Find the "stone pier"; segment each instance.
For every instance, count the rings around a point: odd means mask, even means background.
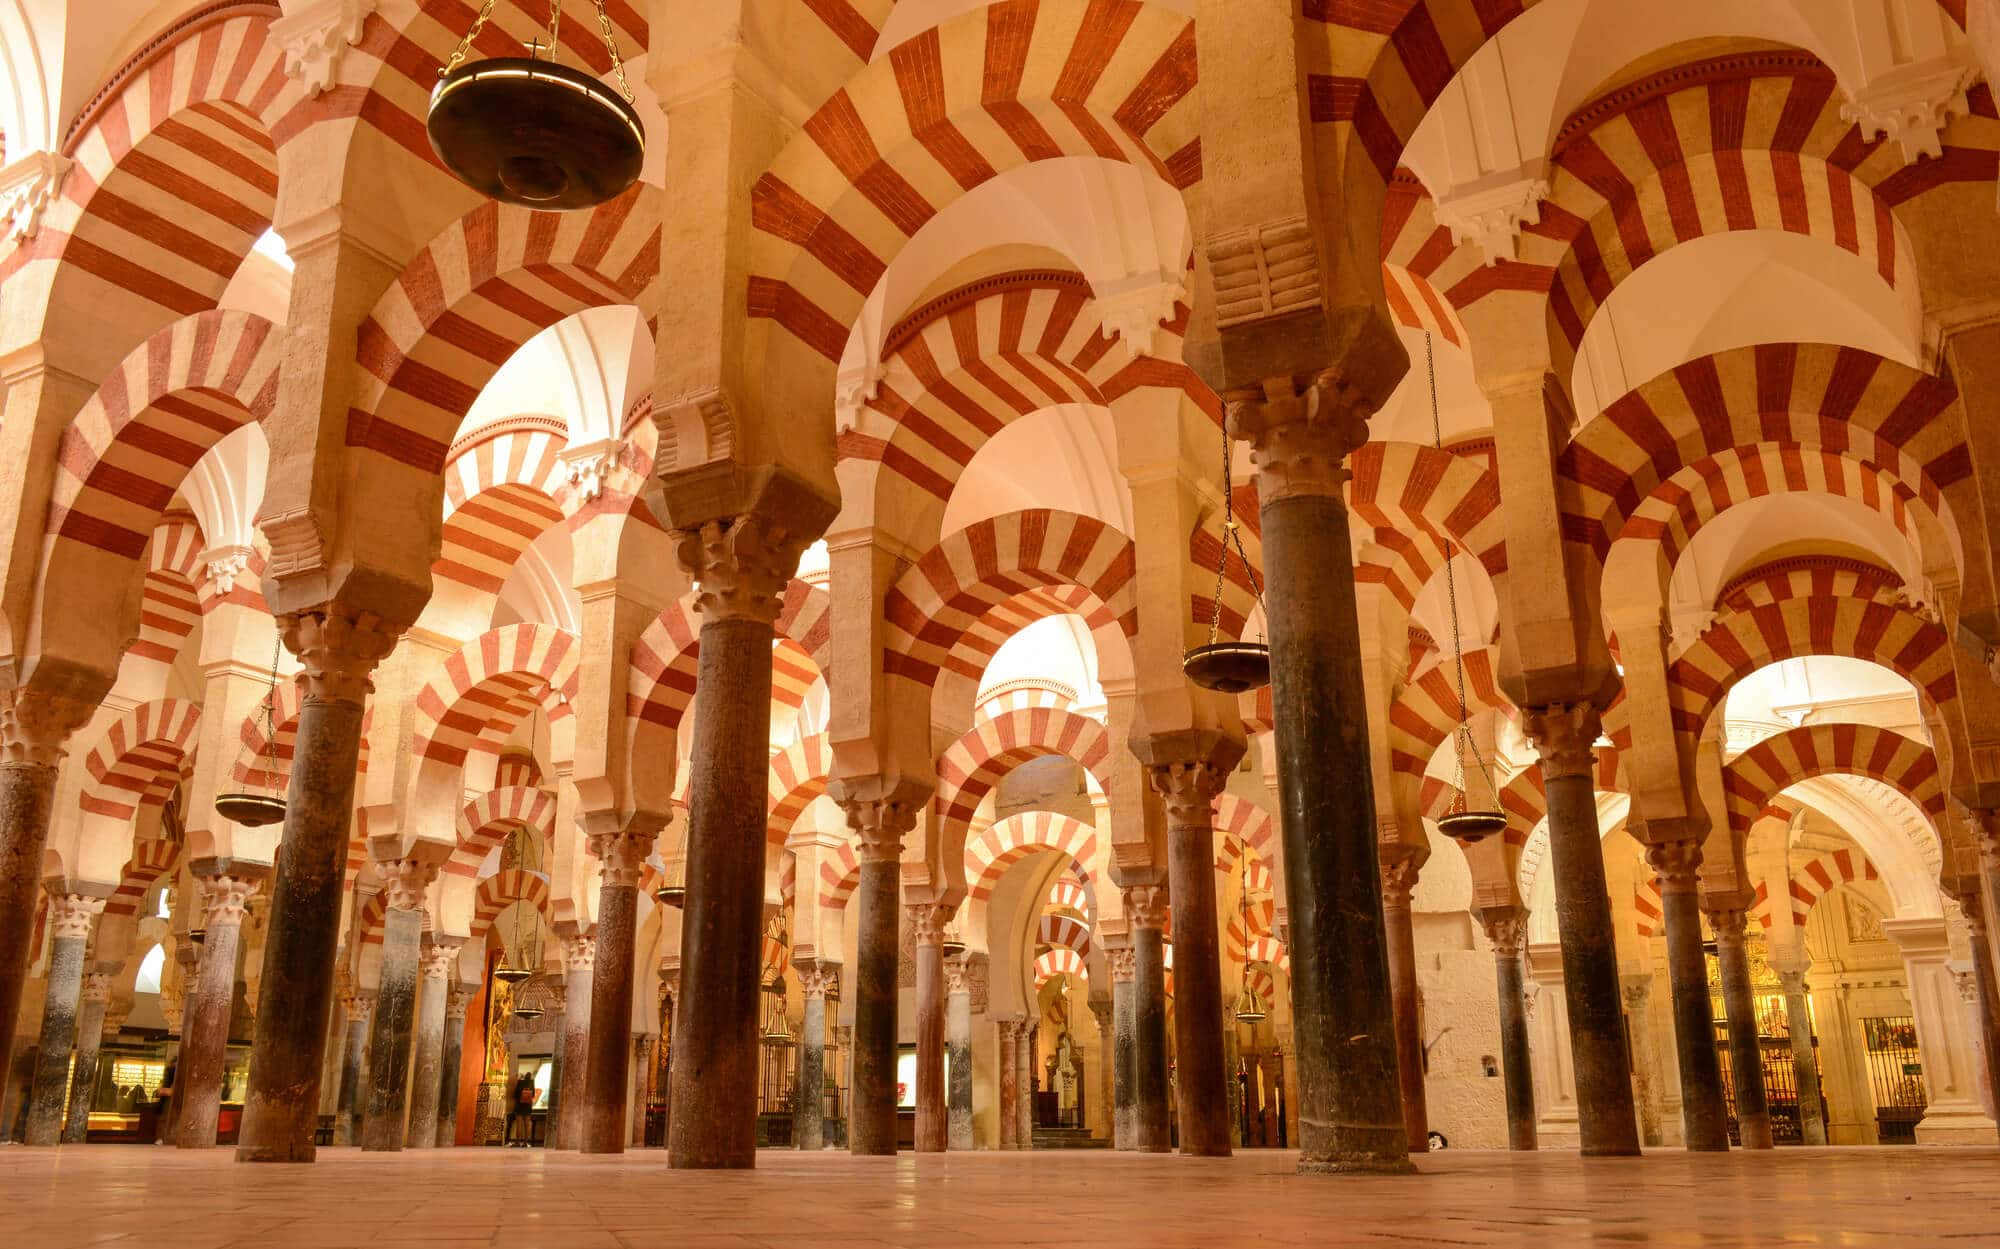
[[[1702,856],[1701,844],[1693,838],[1647,843],[1646,854],[1655,871],[1662,902],[1686,1148],[1695,1151],[1723,1151],[1728,1149],[1727,1113],[1714,1037],[1713,1016],[1701,935],[1698,873]]]
[[[210,858],[190,865],[200,881],[206,912],[197,982],[187,998],[183,1043],[175,1091],[180,1103],[177,1143],[181,1148],[207,1148],[216,1145],[219,1110],[237,976],[241,926],[250,897],[256,892],[269,870],[262,865]]]

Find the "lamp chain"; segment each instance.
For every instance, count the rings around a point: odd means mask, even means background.
[[[605,0],[596,0],[595,8],[600,30],[611,59],[616,79],[625,100],[630,104],[634,99],[633,92],[627,80],[624,64],[606,9]]]
[[[1235,548],[1249,578],[1253,595],[1258,605],[1262,606],[1261,585],[1243,543],[1240,525],[1234,518],[1233,503],[1233,439],[1225,428],[1223,440],[1223,476],[1225,516],[1212,605],[1208,644],[1213,645],[1218,641],[1224,589],[1231,545]]]
[[[439,77],[443,78],[450,74],[465,58],[475,40],[490,19],[496,0],[483,0],[482,5],[473,23],[440,70]]]
[[[1463,643],[1453,565],[1458,551],[1457,545],[1448,533],[1440,534],[1445,556],[1445,578],[1452,631],[1459,719],[1456,750],[1459,778],[1460,801],[1467,804],[1465,762],[1469,753],[1491,795],[1494,788],[1492,777],[1469,728],[1469,708]],[[1435,449],[1442,451],[1441,418],[1436,375],[1433,334],[1425,331],[1426,362]]]

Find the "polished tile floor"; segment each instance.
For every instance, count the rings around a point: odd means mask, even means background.
[[[1702,1246],[2000,1246],[2000,1149],[1783,1150],[1763,1155],[1694,1156],[1662,1151],[1643,1160],[1584,1161],[1570,1154],[1445,1153],[1422,1160],[1423,1176],[1367,1179],[1295,1176],[1292,1154],[1258,1153],[1221,1161],[1095,1153],[987,1153],[887,1160],[766,1151],[753,1173],[675,1173],[656,1150],[611,1158],[474,1148],[383,1156],[325,1149],[314,1167],[236,1166],[228,1150],[194,1153],[156,1147],[104,1146],[0,1150],[0,1245],[8,1249],[69,1249],[106,1245],[139,1249],[435,1249],[533,1247],[556,1249],[882,1249],[889,1246],[1194,1249],[1229,1246]]]

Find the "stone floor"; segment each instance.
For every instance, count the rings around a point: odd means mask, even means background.
[[[655,1151],[614,1158],[475,1148],[383,1156],[327,1149],[313,1168],[235,1165],[228,1150],[193,1153],[158,1147],[0,1148],[0,1247],[58,1249],[109,1245],[145,1249],[457,1249],[463,1247],[582,1249],[883,1249],[888,1246],[1194,1249],[1239,1245],[1612,1246],[1988,1246],[2000,1244],[2000,1149],[1787,1150],[1717,1157],[1661,1152],[1642,1160],[1585,1161],[1570,1154],[1445,1153],[1422,1160],[1423,1177],[1366,1179],[1295,1176],[1293,1154],[1257,1153],[1219,1162],[1105,1153],[985,1153],[888,1160],[767,1151],[753,1173],[674,1173]]]

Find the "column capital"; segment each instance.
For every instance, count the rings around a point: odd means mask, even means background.
[[[1345,458],[1368,441],[1368,422],[1375,409],[1361,388],[1345,381],[1331,368],[1302,378],[1283,376],[1266,379],[1260,386],[1230,390],[1224,395],[1229,435],[1249,441],[1262,505],[1297,496],[1342,497],[1342,489],[1351,475],[1344,465]]]
[[[782,609],[784,592],[796,571],[801,556],[814,537],[802,527],[796,531],[756,513],[742,513],[727,522],[713,520],[694,528],[673,531],[676,557],[683,571],[696,582],[696,605],[704,622],[740,619],[772,624]]]
[[[914,828],[921,809],[920,802],[894,795],[884,798],[845,798],[838,801],[855,836],[861,862],[894,862],[900,859],[904,836]]]
[[[586,932],[561,937],[562,955],[566,973],[593,972],[597,951],[597,942],[594,932]]]
[[[1105,956],[1113,983],[1132,983],[1135,978],[1135,967],[1136,957],[1134,948],[1128,944],[1119,946],[1105,946]]]
[[[622,830],[593,834],[588,839],[588,850],[601,861],[601,885],[636,887],[644,870],[646,857],[652,850],[655,840],[653,833],[636,830]]]
[[[56,940],[69,939],[88,939],[92,921],[104,911],[107,899],[93,895],[51,889],[49,893],[47,920],[51,937]]]
[[[401,858],[377,862],[376,867],[382,879],[386,906],[390,910],[423,911],[425,903],[425,893],[438,874],[438,864],[419,858]]]
[[[261,885],[261,876],[223,873],[202,877],[202,891],[207,926],[211,929],[220,926],[239,926],[243,920],[249,900],[255,895]]]
[[[1535,747],[1545,780],[1594,775],[1595,744],[1601,734],[1601,714],[1594,704],[1586,701],[1523,709],[1522,726],[1524,733]]]
[[[1132,926],[1136,928],[1164,929],[1169,908],[1169,890],[1165,884],[1129,886],[1123,890],[1125,911]]]
[[[1718,947],[1742,948],[1746,940],[1747,912],[1744,908],[1729,905],[1705,904],[1702,909],[1715,935]]]
[[[1521,956],[1528,915],[1524,907],[1491,907],[1482,909],[1478,913],[1486,935],[1495,952],[1496,958],[1515,960]]]
[[[1422,861],[1417,855],[1394,855],[1380,860],[1379,868],[1385,909],[1398,909],[1406,911],[1410,908],[1411,896],[1420,876]]]
[[[1166,806],[1169,826],[1181,829],[1212,830],[1214,802],[1226,785],[1230,769],[1213,760],[1181,760],[1147,764],[1146,771],[1149,784]]]
[[[840,973],[840,965],[823,960],[816,960],[811,962],[801,962],[794,967],[799,977],[803,997],[807,1000],[823,1000],[836,990]]]
[[[1701,841],[1689,838],[1649,843],[1644,847],[1647,860],[1655,871],[1661,894],[1690,894],[1698,891],[1699,871],[1703,858]]]
[[[962,953],[944,958],[943,964],[947,995],[970,994],[970,978],[967,953]]]
[[[305,701],[339,701],[361,705],[371,688],[370,676],[375,668],[395,647],[402,631],[372,612],[355,610],[334,603],[282,615],[278,621],[285,645],[304,665],[296,678]]]
[[[344,994],[341,1000],[343,1009],[349,1022],[367,1022],[372,1015],[377,995],[374,991],[358,990]]]
[[[1621,998],[1628,1010],[1637,1013],[1643,1009],[1650,995],[1652,987],[1652,977],[1648,975],[1620,976],[1620,986]]]
[[[956,908],[934,903],[907,904],[905,908],[912,930],[915,946],[941,947],[945,927]]]
[[[112,984],[112,976],[110,972],[94,970],[84,973],[80,993],[80,1002],[108,1002]]]
[[[454,937],[441,937],[434,935],[420,954],[420,974],[424,980],[445,980],[452,977],[465,939]]]
[[[0,763],[55,767],[63,760],[67,738],[90,719],[96,703],[83,698],[53,693],[42,689],[18,687],[0,694]]]

